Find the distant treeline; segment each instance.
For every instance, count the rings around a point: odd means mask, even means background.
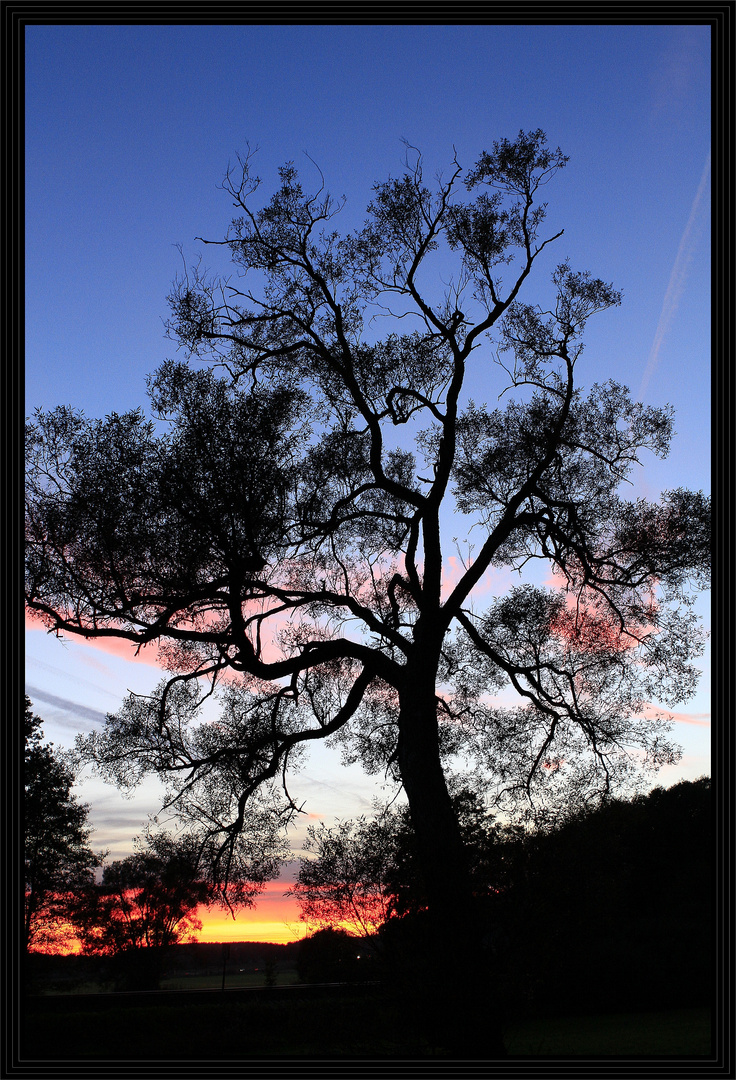
[[[161,974],[162,978],[190,975],[221,975],[225,961],[228,974],[243,969],[247,972],[260,971],[275,963],[280,971],[296,969],[300,942],[284,944],[251,942],[219,943],[193,943],[173,945],[165,951]],[[90,955],[52,955],[37,953],[28,957],[36,986],[62,991],[76,985],[104,982],[113,965],[110,957]]]
[[[299,941],[286,944],[250,942],[181,944],[173,947],[165,965],[172,975],[187,972],[202,974],[222,971],[224,950],[227,950],[227,964],[229,972],[243,966],[247,970],[261,969],[269,962],[275,962],[282,968],[295,968],[300,945]]]
[[[715,890],[710,780],[703,778],[627,800],[614,800],[592,812],[577,814],[552,829],[493,840],[484,855],[497,883],[484,900],[485,941],[479,943],[488,958],[490,980],[499,1005],[514,1013],[642,1010],[708,1004],[714,971],[712,909]],[[171,945],[163,958],[160,977],[212,975],[263,972],[265,985],[273,972],[296,971],[302,984],[382,979],[389,985],[429,966],[441,971],[448,960],[432,933],[426,914],[419,906],[402,917],[391,917],[371,940],[358,939],[329,927],[307,939],[284,945],[252,942]],[[36,954],[30,958],[35,988],[59,993],[75,984],[110,982],[112,988],[149,989],[158,984],[132,985],[115,976],[115,958],[100,956],[53,956]]]

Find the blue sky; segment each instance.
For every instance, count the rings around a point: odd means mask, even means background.
[[[359,224],[374,181],[401,170],[404,137],[423,151],[428,176],[450,167],[454,149],[467,167],[496,139],[541,126],[572,160],[547,191],[549,232],[566,229],[541,273],[543,279],[564,256],[624,291],[624,305],[591,321],[586,338],[583,383],[615,377],[650,404],[675,406],[677,435],[667,462],[647,457],[634,491],[653,499],[662,488],[681,486],[709,490],[710,320],[709,210],[710,114],[709,28],[699,26],[31,26],[26,29],[26,410],[70,402],[92,417],[145,404],[145,377],[176,350],[164,337],[167,292],[181,264],[177,243],[191,260],[204,248],[194,237],[222,237],[233,207],[219,186],[228,163],[249,144],[260,146],[256,168],[270,192],[281,163],[294,159],[309,187],[318,178],[304,151],[318,163],[333,194],[349,199],[338,226]],[[153,666],[32,630],[27,634],[27,685],[48,737],[61,746],[117,708],[127,690],[149,692],[160,676]],[[347,816],[368,811],[374,785],[360,771],[343,771],[337,756],[318,749],[295,786],[313,814]],[[155,784],[127,802],[110,786],[86,780],[83,796],[91,802],[96,846],[124,856],[149,812],[157,810]],[[709,772],[709,681],[705,671],[697,697],[683,706],[675,735],[686,750],[682,765],[662,773],[664,783]],[[526,299],[535,300],[533,278]]]

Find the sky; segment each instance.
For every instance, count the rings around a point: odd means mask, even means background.
[[[282,163],[294,160],[307,186],[318,187],[317,162],[333,195],[348,197],[340,228],[359,226],[374,182],[401,172],[405,139],[422,150],[427,174],[449,170],[454,154],[469,167],[494,140],[541,127],[571,160],[547,191],[549,233],[566,230],[539,273],[545,277],[562,258],[623,290],[623,305],[589,322],[582,383],[615,377],[647,404],[675,406],[675,437],[669,459],[645,458],[632,493],[650,498],[673,486],[709,490],[710,324],[710,98],[709,28],[702,26],[27,26],[26,36],[26,413],[71,403],[92,418],[145,405],[145,377],[176,352],[165,336],[166,298],[184,256],[215,258],[195,237],[222,238],[233,208],[219,185],[236,154],[258,146],[257,169],[269,193]],[[98,647],[28,629],[25,685],[50,741],[65,747],[117,709],[128,691],[148,693],[161,677],[150,657],[134,660],[128,645]],[[338,755],[319,746],[294,782],[294,792],[308,811],[293,838],[297,849],[308,822],[369,813],[378,785],[358,769],[342,767]],[[125,800],[115,788],[83,774],[79,795],[90,804],[94,846],[122,859],[159,803],[155,781]],[[290,940],[305,933],[293,902],[282,899],[284,884],[275,882],[255,910],[227,923],[208,918],[201,940]],[[708,657],[697,695],[677,710],[675,736],[684,749],[682,762],[659,773],[664,785],[710,772],[710,715]],[[533,275],[525,298],[535,302]],[[697,607],[707,621],[707,597]]]

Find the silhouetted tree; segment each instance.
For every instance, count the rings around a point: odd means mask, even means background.
[[[714,964],[711,930],[713,883],[710,779],[706,777],[623,799],[609,799],[597,807],[576,808],[530,827],[491,824],[472,797],[465,791],[455,801],[473,867],[476,896],[480,899],[482,930],[511,1008],[554,1012],[681,1006],[707,1002]],[[312,840],[293,891],[308,922],[332,929],[343,927],[366,934],[381,963],[373,968],[391,984],[403,969],[437,965],[441,946],[425,916],[426,898],[416,864],[416,844],[407,810],[379,808],[375,817],[311,829]]]
[[[332,827],[323,823],[308,828],[303,848],[308,854],[301,858],[297,879],[288,894],[298,899],[301,920],[316,926],[348,929],[354,935],[372,938],[388,918],[422,911],[427,907],[428,899],[418,860],[416,839],[408,807],[376,806],[374,816],[339,822]],[[477,795],[467,789],[459,789],[452,797],[464,846],[467,851],[475,896],[488,889],[494,861],[492,853],[495,835],[491,820]]]
[[[311,856],[301,860],[297,880],[287,892],[298,900],[301,920],[320,928],[349,928],[351,933],[369,938],[389,916],[393,898],[389,892],[388,880],[396,850],[394,823],[391,819],[362,817],[354,821],[339,822],[334,826],[310,826],[304,848]]]
[[[211,883],[202,878],[197,840],[191,836],[175,837],[167,833],[149,831],[143,839],[136,839],[136,852],[124,859],[104,867],[101,884],[89,887],[80,894],[73,916],[75,927],[84,952],[124,958],[117,964],[122,970],[122,980],[128,988],[151,988],[157,985],[165,952],[172,945],[196,940],[196,934],[203,926],[196,913],[199,906],[212,903],[217,895]],[[240,903],[253,902],[241,891]],[[253,885],[251,896],[258,890]]]
[[[300,981],[306,983],[341,982],[353,982],[359,979],[365,972],[367,965],[365,956],[361,957],[361,949],[365,950],[365,945],[344,929],[327,926],[301,940],[297,960],[297,970]],[[362,967],[359,962],[364,961]]]
[[[111,953],[134,947],[156,948],[194,939],[194,931],[201,929],[201,924],[196,917],[196,908],[211,898],[211,887],[199,878],[198,853],[190,838],[177,839],[165,833],[148,834],[144,842],[137,840],[135,853],[104,868],[101,885],[92,893],[93,903],[92,918],[87,923],[80,923],[80,933],[85,951]]]
[[[250,154],[224,180],[238,214],[224,240],[241,280],[234,283],[190,267],[173,288],[169,334],[207,369],[168,360],[149,382],[155,424],[138,411],[93,422],[66,406],[37,416],[28,429],[27,603],[36,614],[61,633],[156,643],[172,674],[148,700],[131,698],[86,749],[104,773],[127,785],[154,771],[172,781],[175,808],[220,838],[215,870],[223,882],[256,793],[286,774],[310,741],[331,738],[370,770],[390,769],[407,794],[428,901],[438,934],[448,935],[442,981],[456,1009],[444,1018],[465,1051],[481,1026],[469,1004],[476,992],[465,958],[478,956],[470,872],[445,776],[453,752],[474,753],[509,796],[535,796],[571,771],[583,797],[611,789],[636,752],[652,768],[676,757],[662,723],[642,717],[648,697],[674,704],[692,693],[701,638],[689,606],[691,585],[704,586],[708,568],[709,502],[701,493],[670,490],[657,503],[623,498],[618,491],[645,449],[664,457],[672,431],[671,410],[643,406],[613,379],[584,390],[576,380],[587,319],[621,301],[613,286],[559,262],[540,306],[520,299],[531,270],[561,232],[541,238],[546,206],[537,196],[568,159],[535,130],[496,142],[468,172],[455,159],[447,177],[426,185],[421,158],[409,147],[404,175],[376,184],[364,227],[341,237],[332,222],[342,206],[322,190],[306,196],[292,163],[281,168],[279,190],[260,208]],[[472,592],[490,568],[520,570],[534,559],[553,566],[559,589],[520,584],[479,613]],[[464,515],[478,540],[457,581],[443,585],[448,514]],[[467,391],[493,372],[485,342],[493,330],[499,352],[497,393],[512,396],[503,410],[472,401]],[[199,724],[202,680],[228,676],[218,720]],[[519,693],[519,708],[492,708],[483,696],[505,685]],[[378,314],[394,320],[380,341],[373,328]]]
[[[74,895],[94,881],[94,871],[102,862],[102,854],[94,854],[88,843],[92,830],[88,823],[89,806],[79,801],[72,791],[75,781],[73,767],[50,744],[42,742],[41,719],[34,714],[31,700],[26,695],[24,718],[25,751],[24,758],[24,806],[25,902],[23,936],[26,950],[54,949],[60,946],[59,936],[69,924]]]

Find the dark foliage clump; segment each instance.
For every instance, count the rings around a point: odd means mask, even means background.
[[[713,869],[711,834],[711,789],[708,777],[626,800],[615,800],[591,814],[578,814],[558,827],[511,843],[504,858],[507,887],[497,898],[494,911],[510,994],[523,1006],[543,1013],[610,1009],[619,1011],[702,1004],[709,1002],[714,960],[711,932]]]
[[[359,982],[373,974],[372,951],[369,945],[343,930],[327,927],[305,938],[300,942],[297,964],[297,969],[300,981],[304,983]]]

